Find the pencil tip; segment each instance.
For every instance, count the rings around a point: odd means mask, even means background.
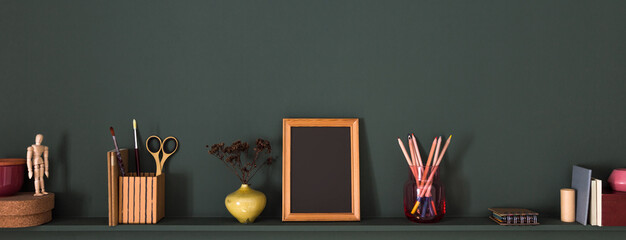
[[[449,137],[449,140],[452,136],[451,134]]]

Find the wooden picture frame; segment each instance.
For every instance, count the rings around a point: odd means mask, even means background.
[[[282,214],[282,221],[360,221],[360,189],[359,166],[359,118],[339,119],[315,118],[285,118],[283,122],[283,178],[282,195],[283,199]]]

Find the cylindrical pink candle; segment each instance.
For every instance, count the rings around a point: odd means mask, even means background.
[[[564,222],[574,222],[575,220],[575,203],[576,193],[574,189],[564,188],[560,190],[561,208],[561,221]]]

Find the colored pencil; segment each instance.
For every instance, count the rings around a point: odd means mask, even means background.
[[[426,166],[424,168],[424,172],[422,175],[423,178],[421,180],[419,185],[418,183],[418,188],[420,193],[414,206],[411,212],[413,215],[417,211],[421,201],[421,198],[424,196],[425,190],[424,186],[426,185],[425,179],[429,171],[428,171],[432,162],[433,156],[434,151],[435,151],[437,140],[439,138],[435,138],[432,143],[428,159],[427,160]]]
[[[449,145],[451,140],[452,135],[450,135],[444,146],[442,150],[442,152],[439,157],[439,159],[437,163],[437,165],[439,165]]]
[[[400,138],[398,136],[398,142],[407,162],[412,173],[416,179],[417,182],[418,174],[416,167],[413,164],[411,159],[408,154],[404,145]]]
[[[436,146],[437,139],[436,137],[433,141],[427,161],[427,162],[424,168],[424,178],[426,178],[426,177],[428,173],[432,162],[433,156]],[[424,183],[423,181],[420,186],[421,188],[424,184]],[[425,179],[421,179],[424,180],[426,180]]]
[[[419,156],[417,152],[416,151],[415,141],[412,135],[408,133],[408,139],[409,147],[412,159],[412,164],[410,167],[415,179],[417,185],[419,185],[419,180],[422,178],[421,173],[422,173],[418,168],[419,164],[418,166],[417,160]]]
[[[439,154],[439,150],[441,145],[441,138],[439,135],[436,148],[434,157],[434,161],[432,165],[433,166],[438,165],[437,159],[438,161],[439,157],[438,159]]]
[[[414,134],[411,134],[413,142],[414,148],[415,146],[415,151],[417,155],[417,165],[421,167],[423,166],[423,164],[419,150],[416,138],[415,138]]]
[[[413,165],[412,164],[412,163],[409,156],[403,143],[401,139],[398,136],[398,144],[399,144],[402,151],[409,166]]]
[[[422,188],[422,189],[426,189],[426,191],[421,192],[415,205],[412,212],[414,215],[420,203],[419,204],[419,200],[425,195],[430,195],[430,190],[432,186],[432,181],[436,172],[449,145],[451,138],[452,135],[450,135],[442,151],[440,156],[437,156],[438,154],[439,147],[441,142],[441,138],[439,138],[435,155],[437,159],[436,160],[433,164],[434,165],[430,175],[428,178],[427,182],[425,184]],[[429,199],[428,196],[426,196],[426,201],[430,200]],[[422,211],[422,215],[424,214]]]
[[[411,135],[409,133],[408,135],[408,141],[409,151],[410,153],[412,166],[417,166],[416,158],[417,160],[417,158],[414,147]]]

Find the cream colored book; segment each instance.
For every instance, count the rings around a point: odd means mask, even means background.
[[[597,179],[593,178],[591,180],[590,202],[589,213],[589,221],[590,225],[595,226],[597,226],[597,204],[597,191],[598,193],[597,184]]]
[[[597,188],[596,186],[597,191],[596,198],[597,198],[596,202],[597,206],[596,208],[597,212],[596,214],[597,220],[597,226],[602,226],[602,180],[598,179],[594,179],[596,180]]]

